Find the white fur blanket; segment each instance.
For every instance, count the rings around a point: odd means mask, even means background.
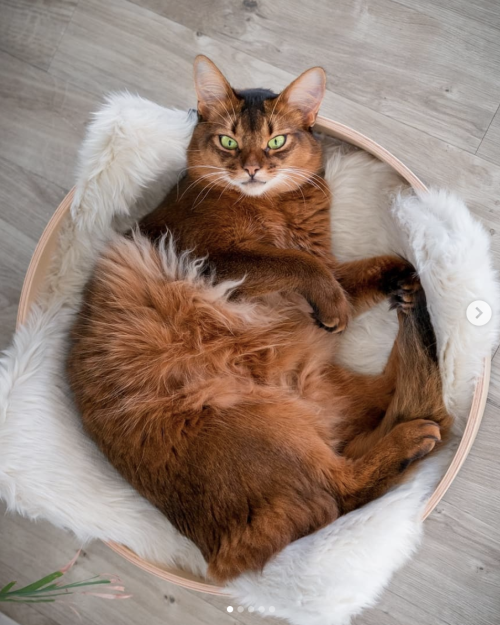
[[[112,226],[150,209],[175,182],[185,166],[185,151],[196,119],[184,112],[169,110],[135,96],[117,95],[97,114],[82,148],[79,175],[70,219],[65,223],[49,276],[25,325],[19,329],[0,363],[0,494],[10,509],[32,518],[42,517],[73,532],[83,541],[96,538],[124,543],[146,559],[176,565],[203,575],[206,566],[196,547],[174,530],[164,517],[126,484],[82,432],[80,421],[69,398],[64,368],[67,333],[95,255],[112,234]],[[466,319],[465,310],[470,301],[485,299],[496,312],[500,300],[489,254],[489,236],[458,198],[440,190],[416,196],[407,192],[397,195],[403,182],[391,169],[363,152],[330,148],[326,177],[333,190],[332,221],[335,253],[344,260],[390,252],[401,252],[415,263],[425,288],[436,333],[447,407],[457,416],[457,432],[462,431],[474,384],[497,336],[497,314],[487,326],[473,327]],[[245,574],[229,585],[228,590],[241,605],[274,606],[274,615],[297,625],[345,625],[366,606],[372,605],[396,569],[406,562],[417,546],[422,532],[420,517],[425,501],[449,463],[453,444],[434,457],[423,462],[411,480],[364,507],[345,516],[317,533],[291,544],[266,566],[262,574]],[[390,349],[396,326],[394,315],[383,304],[355,321],[342,339],[342,358],[352,366],[368,371],[380,370]]]

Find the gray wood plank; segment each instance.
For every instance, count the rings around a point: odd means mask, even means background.
[[[36,243],[48,221],[66,192],[56,185],[14,164],[0,156],[0,326],[0,350],[9,344],[14,329],[18,303],[24,277]]]
[[[130,600],[108,601],[88,596],[72,595],[72,602],[82,618],[78,621],[83,625],[108,625],[113,622],[122,625],[136,625],[143,622],[152,625],[178,624],[187,625],[206,625],[215,623],[222,625],[234,625],[240,622],[227,612],[227,602],[221,599],[218,606],[206,602],[203,595],[185,590],[158,579],[134,567],[101,543],[96,542],[86,546],[70,575],[71,582],[88,578],[95,574],[119,575],[127,592],[134,594]],[[13,573],[23,573],[19,580],[23,582],[34,581],[45,574],[58,569],[72,558],[79,546],[75,538],[45,522],[33,523],[21,517],[8,514],[0,518],[0,537],[2,544],[0,555],[0,579],[10,579]],[[66,625],[74,619],[65,602],[49,604],[37,604],[37,610],[61,625]],[[7,612],[12,618],[17,619],[22,607],[16,605]]]
[[[214,4],[214,0],[183,0],[181,3],[176,0],[130,0],[135,4],[154,12],[171,20],[184,25],[195,31],[199,31],[202,27],[205,15],[211,11]]]
[[[15,328],[18,304],[24,277],[36,244],[34,240],[0,218],[0,317],[2,321],[0,325],[0,349],[5,348],[9,343]]]
[[[18,604],[14,605],[10,603],[2,603],[2,610],[4,610],[4,614],[0,614],[0,625],[59,625],[58,623],[46,615],[40,613],[34,606],[26,604]],[[75,618],[75,623],[77,619],[76,615],[72,614],[70,616],[71,619]],[[12,619],[15,615],[15,620]]]
[[[500,90],[500,39],[497,29],[486,23],[481,24],[456,12],[448,11],[445,20],[431,14],[419,11],[419,3],[408,0],[408,6],[389,0],[373,0],[354,4],[348,0],[319,0],[306,11],[301,0],[246,0],[236,3],[231,0],[217,0],[207,7],[201,2],[199,28],[204,33],[287,71],[299,72],[310,66],[320,64],[328,71],[330,89],[340,95],[469,151],[475,151],[498,105]],[[188,24],[192,25],[192,15],[188,9]]]
[[[500,28],[500,12],[497,0],[471,0],[467,2],[460,0],[448,0],[444,2],[435,2],[431,0],[394,0],[399,4],[430,15],[444,22],[453,22],[458,18],[465,18],[480,22],[479,26],[486,24],[490,27]],[[183,24],[195,30],[203,28],[204,19],[209,13],[217,10],[216,0],[185,0],[181,3],[171,0],[130,0],[136,4],[167,17],[172,20]],[[257,8],[253,0],[244,0],[239,4],[248,9]]]
[[[72,185],[78,147],[85,133],[85,125],[91,111],[97,108],[99,99],[37,68],[31,66],[4,52],[0,52],[0,143],[3,147],[2,155],[7,157],[11,162],[32,172],[63,188],[68,188]]]
[[[2,209],[2,218],[5,222],[19,230],[28,236],[34,241],[38,241],[45,227],[53,213],[66,194],[69,187],[63,188],[38,175],[31,172],[17,165],[0,155],[0,205]],[[67,183],[71,185],[71,179]]]
[[[500,106],[481,143],[477,152],[477,155],[494,163],[500,166]]]
[[[56,50],[60,40],[76,6],[78,0],[0,0],[0,48],[18,58],[43,69],[47,69]]]
[[[433,0],[395,0],[399,3],[409,7],[431,15],[444,22],[453,21],[456,16],[463,17],[479,22],[479,26],[487,25],[491,27],[500,28],[500,12],[497,0],[472,0],[465,2],[462,0],[447,0],[444,2],[436,2]]]
[[[51,65],[50,73],[87,91],[99,95],[112,91],[127,89],[166,105],[186,108],[195,102],[192,81],[192,65],[198,37],[194,32],[184,26],[166,19],[133,3],[120,0],[110,0],[104,4],[96,0],[85,0],[77,9]]]

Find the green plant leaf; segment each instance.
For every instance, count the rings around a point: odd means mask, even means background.
[[[61,588],[56,582],[55,584],[51,584],[36,591],[34,591],[38,593],[45,592],[43,593],[48,592],[53,590],[57,590]]]
[[[99,581],[77,582],[61,586],[57,586],[58,589],[68,589],[80,587],[96,585],[108,584],[112,583],[108,580],[97,580]]]
[[[64,585],[57,581],[66,574],[73,566],[80,552],[79,550],[71,561],[63,568],[42,578],[35,582],[21,588],[13,588],[18,583],[14,581],[9,583],[0,590],[0,602],[29,603],[54,602],[58,600],[57,598],[70,595],[83,589],[95,586],[109,585],[117,582],[122,582],[116,576],[106,579],[101,575],[96,575],[78,582],[69,583]],[[93,595],[105,598],[127,598],[131,595],[125,595],[121,593],[111,594],[105,594],[94,591],[92,592],[83,592],[83,594]],[[123,591],[123,587],[120,583],[120,586],[110,587],[114,590]]]
[[[14,587],[17,582],[15,581],[9,583],[1,589],[0,590],[0,594],[4,594],[7,593],[10,589]]]
[[[37,591],[26,594],[18,595],[11,594],[7,595],[5,600],[11,599],[22,600],[34,600],[43,599],[61,596],[68,596],[73,593],[65,592],[55,592],[53,591],[47,594],[41,594]]]
[[[13,598],[15,597],[10,598],[6,598],[0,597],[0,602],[4,602],[25,603],[33,603],[50,602],[54,602],[57,600],[55,599],[44,598],[36,599],[31,599]]]
[[[57,571],[31,584],[13,592],[19,593],[24,592],[22,593],[27,593],[32,592],[38,590],[54,581],[54,580],[60,578],[63,574],[59,571]]]

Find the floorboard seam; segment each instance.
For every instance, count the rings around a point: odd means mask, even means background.
[[[48,74],[54,59],[59,49],[61,43],[67,31],[68,27],[71,23],[76,10],[78,8],[80,0],[76,0],[75,5],[72,12],[70,17],[67,22],[58,40],[57,44],[53,53],[50,59],[49,64],[47,70]]]
[[[497,114],[499,113],[500,109],[500,102],[488,126],[475,153],[477,155],[486,136]],[[484,159],[489,161],[487,162],[492,162],[487,159]],[[485,158],[481,156],[480,156],[480,158]]]

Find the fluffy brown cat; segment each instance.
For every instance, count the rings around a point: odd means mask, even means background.
[[[68,367],[70,382],[87,431],[116,468],[185,535],[199,547],[207,561],[209,575],[221,583],[245,571],[261,569],[271,557],[291,542],[316,530],[387,491],[411,463],[429,453],[451,424],[443,403],[434,336],[422,289],[411,265],[399,257],[385,256],[341,264],[332,256],[330,236],[330,192],[321,177],[322,149],[311,131],[325,90],[325,74],[319,67],[305,72],[278,96],[267,90],[234,91],[209,59],[199,56],[194,63],[199,119],[189,146],[187,175],[158,208],[142,220],[139,233],[118,239],[98,261],[73,330]],[[351,317],[388,296],[398,310],[399,333],[385,371],[376,377],[357,374],[335,364],[336,332],[343,330]]]

